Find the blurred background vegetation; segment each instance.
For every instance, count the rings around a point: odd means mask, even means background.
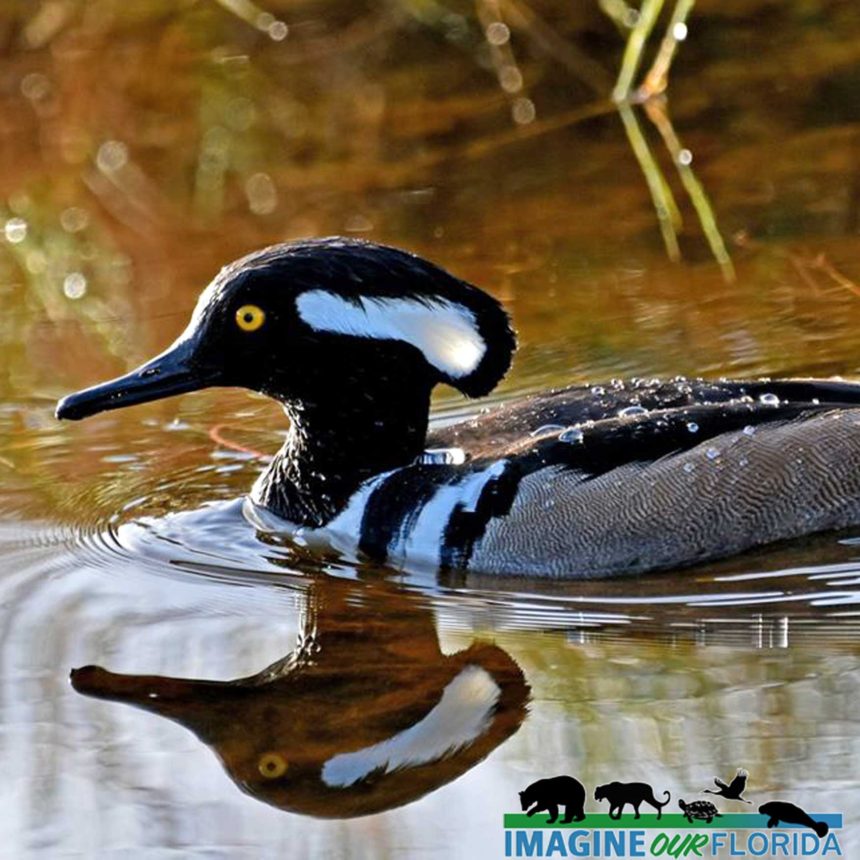
[[[7,403],[33,405],[1,425],[7,441],[31,426],[54,432],[51,403],[57,395],[127,369],[166,345],[183,327],[197,294],[223,263],[258,246],[295,237],[340,233],[400,244],[436,260],[506,299],[520,329],[522,351],[504,391],[624,374],[853,373],[860,367],[856,320],[860,270],[860,5],[850,0],[645,0],[639,10],[620,0],[396,0],[346,3],[341,0],[146,0],[6,0],[0,7],[0,394]],[[645,105],[639,90],[667,32],[679,36],[667,88],[652,87]],[[128,449],[139,441],[141,415],[187,415],[186,399],[142,408],[120,419]],[[620,107],[618,78],[647,13],[655,25]],[[706,232],[707,216],[726,253],[721,266]],[[190,399],[212,423],[206,394]]]

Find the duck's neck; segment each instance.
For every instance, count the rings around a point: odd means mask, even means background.
[[[423,451],[427,429],[431,385],[407,392],[367,391],[357,386],[347,391],[329,391],[327,399],[294,401],[283,404],[291,425],[285,444],[254,486],[252,497],[254,501],[293,523],[315,527],[322,526],[342,510],[350,497],[364,481],[380,473],[409,464]]]

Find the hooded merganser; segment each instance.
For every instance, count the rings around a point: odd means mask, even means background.
[[[330,237],[271,246],[225,266],[202,294],[185,330],[170,348],[128,375],[66,397],[57,405],[57,417],[73,419],[210,386],[243,386],[279,400],[291,422],[286,442],[253,487],[249,507],[260,523],[395,566],[578,578],[663,569],[731,555],[763,543],[860,523],[860,385],[829,380],[636,380],[555,390],[503,404],[472,419],[428,433],[430,394],[442,382],[473,398],[489,393],[507,372],[516,344],[507,314],[494,298],[416,255],[365,241]]]

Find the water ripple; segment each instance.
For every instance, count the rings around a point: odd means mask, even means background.
[[[849,610],[860,601],[860,555],[853,535],[824,535],[700,568],[622,579],[595,581],[534,581],[493,576],[392,571],[347,559],[316,556],[282,536],[257,532],[242,514],[242,496],[259,471],[260,461],[240,451],[216,447],[198,422],[188,419],[146,425],[121,442],[115,441],[116,424],[104,424],[88,437],[88,450],[98,452],[98,461],[89,472],[79,467],[58,496],[63,503],[48,517],[33,515],[40,502],[35,483],[14,458],[38,461],[48,445],[53,464],[71,461],[73,440],[59,442],[50,424],[8,453],[13,466],[12,479],[0,492],[0,509],[12,513],[0,523],[0,550],[22,570],[56,573],[85,569],[100,579],[95,591],[120,577],[140,583],[143,577],[178,583],[220,586],[217,599],[210,588],[205,599],[212,606],[230,606],[229,588],[257,590],[261,601],[269,600],[274,589],[301,593],[320,575],[354,579],[375,577],[392,578],[405,589],[433,600],[442,624],[452,628],[566,630],[579,637],[682,636],[709,640],[732,638],[754,643],[760,640],[756,627],[764,621],[778,630],[787,623],[791,637],[857,640],[860,622]],[[260,450],[273,450],[281,440],[280,430],[254,440]]]

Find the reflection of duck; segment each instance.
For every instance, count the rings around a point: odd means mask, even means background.
[[[492,572],[582,576],[670,567],[732,554],[762,543],[856,523],[860,518],[860,480],[859,385],[815,380],[767,381],[637,380],[591,388],[578,386],[529,398],[433,433],[429,443],[448,450],[424,456],[430,392],[441,381],[472,397],[490,392],[508,369],[515,344],[506,314],[493,298],[421,259],[397,250],[354,240],[332,239],[273,246],[225,267],[202,295],[186,330],[169,350],[127,376],[64,398],[57,416],[71,419],[209,386],[242,385],[281,400],[291,420],[289,439],[251,493],[255,503],[312,536],[390,563]]]
[[[92,665],[72,672],[72,684],[80,693],[135,705],[185,725],[217,754],[228,773],[242,790],[270,804],[291,811],[322,817],[348,817],[378,812],[413,801],[465,773],[516,731],[524,718],[528,688],[516,663],[495,644],[477,644],[448,657],[440,652],[431,609],[387,587],[350,584],[341,580],[317,581],[298,650],[252,677],[226,682],[115,674]]]
[[[730,784],[727,784],[718,777],[714,777],[714,783],[718,786],[718,790],[704,789],[702,793],[709,793],[722,796],[727,799],[736,800],[750,804],[753,803],[743,798],[742,795],[745,789],[748,776],[748,771],[738,768],[736,773]]]

